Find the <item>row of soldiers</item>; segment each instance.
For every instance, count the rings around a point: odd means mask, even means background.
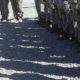
[[[80,43],[80,0],[35,0],[36,8],[36,9],[38,13],[39,21],[38,21],[40,24],[45,23],[46,27],[47,25],[49,29],[50,27],[50,30],[57,32],[59,35],[60,39],[67,39],[74,40],[74,39],[79,41]]]
[[[22,9],[22,0],[10,0],[12,7],[14,15],[14,18],[18,21],[22,21],[23,14]],[[9,9],[8,8],[9,0],[0,0],[0,6],[1,16],[1,18],[2,16],[1,21],[6,21],[4,20],[8,21]]]

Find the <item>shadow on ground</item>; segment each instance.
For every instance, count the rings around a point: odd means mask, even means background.
[[[62,41],[58,40],[56,35],[52,33],[51,33],[46,29],[35,23],[36,20],[34,20],[27,18],[28,19],[23,19],[25,20],[21,23],[10,23],[8,22],[4,23],[0,23],[0,75],[1,73],[0,77],[5,78],[5,79],[8,78],[14,80],[74,80],[72,79],[78,80],[78,77],[80,80],[80,54],[78,53],[76,53],[76,46],[74,46],[73,42],[67,41],[69,40],[64,40]]]

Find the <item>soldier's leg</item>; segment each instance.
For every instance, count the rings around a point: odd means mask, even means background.
[[[23,17],[22,6],[22,0],[11,0],[12,7],[15,19],[19,20],[19,19]]]
[[[46,27],[50,30],[50,9],[49,4],[49,0],[43,0],[44,7],[44,11],[43,14],[44,12],[43,21],[44,19],[43,23],[44,22]]]
[[[17,4],[16,2],[17,6],[18,14],[17,12],[18,18],[22,18],[23,16],[22,5],[23,0],[16,0]]]
[[[54,22],[53,19],[54,14],[54,10],[52,9],[54,9],[54,5],[53,0],[46,0],[44,1],[45,7],[45,15],[46,19],[45,17],[46,23],[46,24],[49,30],[52,31],[53,26],[52,28],[52,26]]]
[[[4,0],[6,1],[5,6],[5,11],[3,11],[7,14],[5,14],[5,18],[8,19],[9,9],[8,8],[9,0]]]
[[[9,0],[1,0],[1,11],[2,19],[0,20],[7,20],[8,19],[9,9],[8,11],[8,6]]]
[[[41,0],[35,0],[35,4],[38,15],[39,21],[41,20]]]
[[[11,0],[12,10],[13,8],[14,17],[17,18],[17,16],[16,16],[18,11],[16,9],[17,7],[16,0]]]

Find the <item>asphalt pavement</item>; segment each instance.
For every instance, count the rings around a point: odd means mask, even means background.
[[[9,22],[1,23],[0,21],[0,80],[80,80],[80,54],[78,51],[77,53],[77,48],[78,48],[74,41],[64,40],[59,40],[57,35],[54,33],[52,33],[48,30],[40,25],[35,23],[37,20],[37,14],[35,8],[34,1],[32,0],[24,0],[23,5],[24,18],[22,23],[13,23]],[[12,10],[9,17],[11,18],[13,17]],[[11,11],[11,6],[10,9]]]

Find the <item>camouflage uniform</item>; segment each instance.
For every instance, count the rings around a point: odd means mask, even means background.
[[[62,16],[62,12],[63,0],[46,0],[45,6],[46,20],[46,21],[50,22],[51,25],[52,23],[52,29],[57,30],[59,30],[61,33],[62,28],[61,30],[62,24],[62,20],[61,22]]]
[[[49,5],[48,1],[50,0],[43,0],[44,4],[44,8],[45,18],[46,21],[49,21],[50,16],[49,15],[49,11],[50,13],[49,9]]]
[[[8,6],[9,0],[0,0],[0,5],[1,3],[0,8],[1,6],[0,10],[1,8],[1,13],[2,19],[0,20],[5,20],[3,19],[7,20],[8,19],[9,9],[8,11]]]
[[[51,21],[49,22],[53,24],[54,20],[53,21],[54,13],[55,9],[54,0],[46,0],[46,8],[45,6],[46,10],[46,19],[49,21]]]
[[[71,22],[72,24],[71,20],[72,22],[71,17],[71,12],[70,5],[68,1],[69,0],[64,0],[63,8],[62,15],[62,19],[63,31],[63,36],[64,34],[67,38],[69,36],[69,32],[71,27]]]
[[[38,15],[39,21],[41,22],[45,21],[45,1],[47,0],[35,0],[35,4]]]
[[[71,7],[71,12],[72,10],[71,16],[73,24],[71,31],[71,32],[76,39],[77,37],[78,33],[77,35],[78,25],[78,17],[77,13],[78,9],[78,4],[77,0],[70,0],[71,2],[70,1]]]
[[[39,20],[41,20],[41,0],[35,0],[35,4],[38,15]]]
[[[50,30],[55,30],[56,27],[55,27],[57,24],[57,13],[56,15],[57,11],[56,7],[54,1],[55,0],[46,0],[47,2],[47,6],[46,9],[47,7],[46,12],[47,17],[46,15],[46,20],[49,21],[52,26],[53,27],[49,27],[53,29]]]
[[[23,0],[11,0],[12,7],[14,15],[14,17],[18,20],[23,17],[22,6],[22,4]]]
[[[49,15],[49,18],[50,22],[53,22],[53,14],[54,4],[54,0],[47,0],[47,9],[48,7],[47,15]]]
[[[64,9],[63,11],[63,5],[64,1],[62,0],[56,0],[58,1],[55,0],[55,2],[57,6],[57,11],[56,15],[57,13],[57,18],[58,26],[59,34],[61,34],[63,32],[62,29],[64,25],[63,26],[62,18]],[[58,4],[57,5],[57,3],[58,3]]]

